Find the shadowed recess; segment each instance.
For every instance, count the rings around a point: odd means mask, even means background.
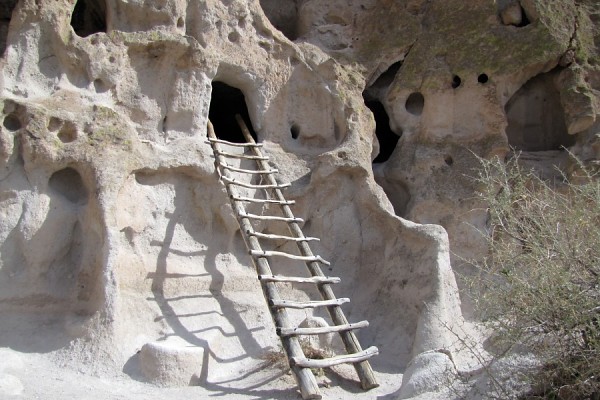
[[[300,0],[260,0],[260,5],[263,11],[273,26],[284,34],[289,40],[293,41],[298,37],[297,30],[298,11]]]
[[[459,87],[461,85],[462,81],[462,80],[458,75],[454,75],[452,79],[451,87],[455,89]]]
[[[74,9],[71,20],[71,25],[78,36],[82,37],[86,37],[95,33],[106,32],[107,27],[106,20],[106,5],[105,0],[78,0]]]
[[[556,150],[573,145],[575,141],[574,136],[568,134],[559,93],[554,84],[554,73],[550,72],[533,77],[519,89],[508,102],[505,107],[508,124],[506,130],[509,144],[518,150],[527,151],[541,151]]]
[[[422,94],[418,92],[415,92],[410,94],[406,101],[405,106],[406,110],[411,114],[417,116],[421,116],[424,106],[425,100]]]
[[[72,203],[80,204],[84,204],[87,202],[88,194],[85,186],[80,175],[75,169],[68,167],[54,173],[50,178],[49,183],[49,187],[63,196]]]
[[[389,117],[382,103],[376,100],[369,101],[365,101],[365,105],[373,112],[376,124],[376,135],[379,142],[380,148],[379,154],[377,156],[373,161],[373,163],[382,163],[388,160],[395,149],[398,141],[401,135],[397,135],[394,131],[391,130],[389,123]]]
[[[209,113],[209,118],[214,127],[216,136],[220,139],[238,143],[242,143],[246,142],[240,129],[235,119],[235,114],[240,114],[244,120],[255,141],[257,141],[257,137],[251,124],[244,95],[241,90],[218,81],[212,81],[212,92]]]
[[[0,58],[5,51],[6,45],[6,40],[9,26],[12,15],[13,10],[16,5],[18,0],[2,0],[0,3]]]
[[[12,113],[6,116],[5,116],[3,121],[3,125],[7,130],[11,131],[15,131],[19,130],[22,126],[21,122],[16,113]]]

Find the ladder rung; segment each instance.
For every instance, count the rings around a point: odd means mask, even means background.
[[[237,201],[241,201],[259,203],[267,203],[276,204],[287,205],[291,205],[295,204],[295,201],[291,200],[282,201],[273,199],[261,199],[251,198],[240,196],[230,196],[230,198]]]
[[[263,145],[259,143],[240,143],[232,142],[220,139],[208,138],[207,143],[218,143],[236,147],[262,147]]]
[[[297,283],[303,283],[326,284],[333,284],[338,283],[342,280],[338,277],[326,277],[322,276],[306,277],[289,277],[277,275],[259,275],[258,278],[260,281],[267,282]]]
[[[304,220],[300,218],[292,218],[276,216],[269,216],[257,215],[249,213],[243,213],[245,214],[239,213],[240,217],[245,218],[255,219],[258,220],[270,220],[277,221],[290,222],[294,222],[299,223],[304,222]]]
[[[337,299],[317,301],[308,301],[304,302],[285,300],[276,300],[270,299],[268,304],[272,307],[277,308],[288,308],[301,309],[322,307],[333,306],[338,306],[350,302],[350,298],[337,298]]]
[[[280,172],[276,169],[264,170],[251,170],[239,168],[231,166],[224,164],[219,164],[222,168],[233,171],[242,173],[253,174],[271,174]]]
[[[234,184],[240,186],[248,188],[257,189],[266,189],[283,188],[288,187],[292,184],[288,183],[272,185],[269,184],[265,185],[257,185],[248,183],[240,182],[234,179],[224,176],[223,175],[221,179],[230,184]]]
[[[280,256],[292,259],[304,261],[309,262],[314,261],[319,262],[326,265],[330,265],[330,263],[318,255],[314,256],[300,256],[282,252],[274,251],[268,251],[250,250],[250,255],[258,257],[263,257]]]
[[[231,158],[247,159],[254,160],[268,160],[268,157],[259,156],[255,156],[243,154],[236,154],[225,152],[219,150],[215,150],[216,154],[226,157]]]
[[[320,239],[315,237],[294,237],[282,235],[272,234],[266,234],[258,232],[251,232],[247,231],[246,233],[249,235],[264,239],[281,240],[285,240],[298,242],[307,241],[320,241]]]
[[[277,328],[277,335],[285,337],[289,336],[310,335],[314,335],[331,333],[340,332],[363,328],[370,326],[367,320],[355,323],[351,323],[343,325],[338,325],[321,327],[309,328],[303,328],[299,327],[293,328]]]
[[[325,368],[344,363],[356,363],[364,361],[379,353],[377,347],[373,346],[367,349],[357,353],[338,356],[325,359],[311,359],[295,357],[290,357],[290,366],[297,366],[307,368]]]

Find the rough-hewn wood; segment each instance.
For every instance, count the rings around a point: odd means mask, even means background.
[[[245,213],[240,215],[241,217],[259,220],[275,221],[290,222],[305,222],[300,218],[292,218],[276,216],[264,215],[258,215],[249,213]]]
[[[264,170],[250,170],[246,169],[238,168],[225,164],[220,164],[221,168],[222,168],[236,172],[248,174],[257,174],[255,175],[270,174],[276,173],[280,172],[276,169]]]
[[[320,239],[319,238],[311,237],[295,237],[283,235],[271,234],[266,234],[258,232],[254,232],[253,235],[257,237],[262,239],[275,240],[298,241],[320,241]]]
[[[237,154],[216,150],[217,154],[224,157],[231,158],[245,159],[252,160],[259,160],[264,161],[268,160],[268,157],[256,156],[252,156],[244,154]]]
[[[367,360],[353,364],[361,381],[361,386],[365,389],[370,389],[380,386],[377,382],[371,366],[369,362]],[[362,348],[356,336],[352,331],[346,332],[339,332],[348,353],[360,353]],[[335,325],[342,325],[349,324],[342,310],[339,306],[327,307],[331,317]],[[332,288],[329,284],[324,284],[317,287],[324,299],[330,300],[335,298]],[[254,141],[242,118],[236,114],[236,119],[243,132],[245,139],[252,144]],[[308,262],[307,265],[312,276],[324,276],[319,264],[316,262]],[[259,168],[264,169],[270,168],[267,162],[263,161],[262,153],[259,148],[252,148],[254,153],[259,159],[257,161]],[[298,242],[298,246],[302,254],[307,257],[314,256],[307,242]],[[290,232],[293,236],[302,236],[303,233],[299,225],[295,223],[288,224]],[[280,205],[285,216],[293,217],[293,213],[288,205]],[[274,188],[273,192],[274,198],[280,200],[286,200],[280,190]],[[276,182],[273,176],[267,174],[266,178],[269,183],[274,184]]]
[[[331,333],[339,333],[339,332],[363,328],[369,326],[368,321],[360,321],[360,322],[343,325],[325,326],[323,327],[305,328],[298,327],[294,328],[277,328],[277,334],[280,336],[290,336],[311,335],[315,335]]]
[[[222,176],[222,178],[225,182],[247,188],[258,189],[268,189],[283,188],[288,187],[291,185],[288,183],[281,184],[277,183],[264,185],[258,184],[260,185],[251,184],[235,180],[235,179],[227,177],[228,176]]]
[[[232,142],[220,139],[210,138],[208,138],[208,143],[214,143],[225,144],[229,146],[238,147],[246,147],[244,148],[253,147],[260,147],[264,146],[260,143],[242,143]]]
[[[302,309],[323,307],[335,305],[339,305],[350,302],[350,298],[337,298],[332,300],[314,301],[306,301],[306,302],[286,300],[270,300],[269,303],[270,306],[276,308],[285,308]]]
[[[295,283],[310,283],[315,284],[334,283],[338,283],[342,280],[338,277],[309,277],[305,278],[301,277],[291,277],[275,275],[269,276],[259,275],[259,280],[274,282]]]
[[[250,250],[250,255],[257,257],[269,257],[278,256],[290,259],[298,260],[308,262],[318,262],[327,265],[331,265],[328,261],[317,255],[304,256],[291,254],[283,252],[275,251],[266,251]]]
[[[230,197],[234,200],[241,201],[245,201],[251,203],[263,203],[282,204],[291,205],[297,203],[293,200],[283,200],[285,201],[270,199],[257,199],[248,197],[240,196],[232,196]]]
[[[310,399],[317,400],[322,398],[314,375],[309,368],[305,368],[297,366],[290,366],[296,379],[301,392],[302,397],[306,400]],[[304,356],[302,349],[298,340],[294,337],[282,338],[282,344],[286,354],[289,358],[296,357],[303,358]],[[276,326],[284,326],[286,327],[291,325],[289,317],[285,308],[270,308],[272,317]],[[271,269],[267,259],[263,257],[257,258],[252,257],[252,260],[259,275],[272,275]],[[280,297],[275,282],[263,282],[261,285],[266,299],[280,300]],[[248,248],[253,249],[262,252],[260,244],[255,236],[247,235],[242,234]],[[253,228],[248,219],[240,218],[238,220],[242,232],[253,232]],[[235,201],[231,203],[236,215],[246,211],[239,202]],[[216,138],[212,124],[208,122],[208,134],[210,138]],[[225,185],[230,198],[234,198],[235,194],[229,185]],[[213,146],[217,165],[220,161],[219,154]]]
[[[379,353],[377,347],[373,346],[367,349],[357,353],[342,355],[324,359],[312,359],[292,357],[290,360],[290,364],[307,368],[325,368],[330,367],[344,363],[357,363],[366,361],[371,357]]]

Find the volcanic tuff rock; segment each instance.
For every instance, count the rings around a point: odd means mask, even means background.
[[[359,332],[362,343],[377,345],[382,354],[371,361],[382,383],[377,390],[352,395],[366,398],[391,393],[404,398],[442,389],[447,370],[469,371],[474,365],[454,347],[454,333],[470,327],[463,317],[471,308],[461,303],[451,263],[462,272],[461,259],[484,254],[485,208],[474,199],[476,157],[507,156],[510,145],[522,151],[525,160],[549,175],[558,164],[576,173],[577,166],[566,158],[563,146],[589,165],[600,159],[600,124],[597,120],[600,58],[598,54],[600,7],[594,0],[260,0],[10,0],[0,3],[0,316],[0,345],[16,357],[32,352],[66,372],[73,369],[115,379],[154,380],[156,384],[199,384],[204,390],[253,396],[252,374],[266,354],[277,353],[277,337],[223,187],[215,174],[210,146],[205,143],[209,115],[221,137],[234,140],[233,115],[242,113],[280,173],[278,179],[292,183],[286,194],[296,201],[294,212],[305,220],[304,233],[323,238],[314,248],[333,264],[327,273],[343,278],[335,292],[352,299],[346,310],[355,319],[369,319],[370,327]],[[39,395],[22,367],[4,376],[0,394]],[[295,386],[285,377],[261,383],[271,398],[294,398],[297,394],[279,390]],[[325,395],[341,399],[355,389],[342,378]],[[284,289],[290,298],[305,299],[308,294],[299,286]],[[298,267],[289,262],[277,264],[278,271],[291,273]],[[180,376],[159,369],[183,364]],[[164,389],[143,387],[140,399]],[[76,389],[53,388],[70,399]],[[323,315],[296,315],[297,323]],[[112,389],[98,389],[98,399]],[[408,372],[401,391],[401,375]]]

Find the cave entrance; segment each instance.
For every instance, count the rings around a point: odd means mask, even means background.
[[[246,141],[241,130],[234,116],[238,114],[243,118],[254,140],[257,141],[257,136],[253,129],[250,119],[244,95],[241,90],[218,81],[212,81],[212,92],[209,110],[209,118],[213,125],[217,138],[228,141],[238,143],[245,143]]]
[[[397,145],[400,135],[396,134],[390,127],[389,121],[389,117],[382,103],[377,100],[365,100],[365,104],[373,113],[376,125],[376,134],[380,147],[379,153],[373,161],[373,163],[382,163],[388,160],[395,149]]]
[[[506,130],[509,145],[517,150],[531,152],[557,150],[571,146],[575,143],[575,137],[568,134],[559,92],[556,88],[554,83],[555,73],[551,72],[541,74],[531,79],[520,88],[507,103],[505,108],[508,124]]]
[[[71,25],[78,36],[82,37],[86,37],[95,33],[101,32],[105,33],[107,29],[106,16],[106,5],[105,0],[78,0],[74,9],[71,20]]]
[[[8,33],[9,25],[11,20],[12,14],[18,0],[3,0],[0,5],[0,57],[2,56],[5,50],[6,46],[6,41]]]

